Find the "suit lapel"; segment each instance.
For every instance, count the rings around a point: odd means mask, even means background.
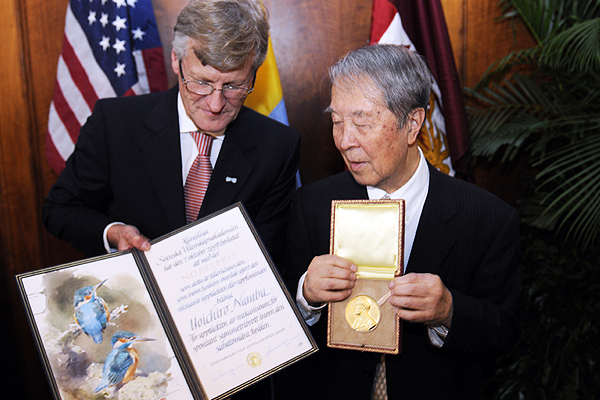
[[[448,253],[457,238],[447,227],[447,222],[456,214],[457,209],[451,197],[447,195],[449,191],[445,189],[446,183],[441,173],[430,165],[430,180],[429,189],[417,230],[409,262],[407,266],[407,272],[424,272],[435,273]]]
[[[234,203],[237,196],[251,175],[255,165],[249,154],[258,147],[256,143],[252,141],[253,136],[249,130],[253,128],[244,123],[245,108],[243,108],[236,119],[229,126],[216,164],[201,208],[199,216],[203,217],[219,210],[225,206]]]
[[[177,87],[167,91],[163,98],[159,101],[145,122],[145,126],[150,130],[151,134],[146,142],[142,145],[148,171],[153,185],[173,230],[185,224],[185,204],[183,190],[183,182],[181,170],[181,156],[178,119],[177,112]],[[180,160],[174,163],[173,160]]]

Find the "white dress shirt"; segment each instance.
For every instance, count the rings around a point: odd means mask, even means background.
[[[191,132],[199,131],[194,122],[190,119],[184,107],[180,93],[178,93],[178,98],[177,102],[179,123],[182,161],[182,174],[184,186],[192,165],[199,152],[196,144],[190,133]],[[210,159],[213,169],[216,164],[217,159],[225,137],[225,135],[220,136],[215,136],[211,148]]]

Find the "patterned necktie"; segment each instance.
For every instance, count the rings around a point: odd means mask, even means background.
[[[385,358],[385,354],[382,354],[380,362],[377,364],[376,369],[374,381],[371,396],[371,400],[388,400],[387,390],[386,371]],[[385,195],[380,199],[384,200],[391,199],[390,195],[386,192]]]
[[[210,161],[210,153],[213,137],[209,135],[198,132],[190,132],[198,147],[199,153],[193,163],[186,180],[184,188],[184,192],[186,204],[186,216],[187,224],[196,220],[205,195],[212,172],[212,167]]]
[[[387,390],[386,373],[385,358],[385,354],[382,354],[380,363],[377,364],[377,365],[373,387],[372,389],[371,400],[388,400]]]

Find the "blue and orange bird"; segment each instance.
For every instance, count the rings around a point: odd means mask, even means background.
[[[74,295],[75,317],[77,324],[81,327],[82,331],[92,338],[97,345],[103,342],[103,332],[109,319],[108,308],[105,301],[100,297],[96,293],[99,287],[107,281],[105,280],[96,285],[83,287],[77,290]]]
[[[145,341],[153,341],[154,339],[141,337],[132,332],[122,330],[115,333],[112,338],[112,349],[106,357],[103,369],[103,375],[99,384],[94,390],[95,393],[109,386],[117,386],[117,390],[125,384],[131,381],[135,376],[139,360],[139,356],[137,352],[133,347],[134,343]]]

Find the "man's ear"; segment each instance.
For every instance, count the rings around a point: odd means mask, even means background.
[[[179,76],[179,61],[176,55],[174,50],[172,50],[171,53],[171,66],[174,73],[178,76]]]
[[[425,118],[425,110],[420,107],[415,109],[408,115],[406,123],[407,133],[407,139],[408,145],[413,145],[417,140],[418,135],[424,122]]]

